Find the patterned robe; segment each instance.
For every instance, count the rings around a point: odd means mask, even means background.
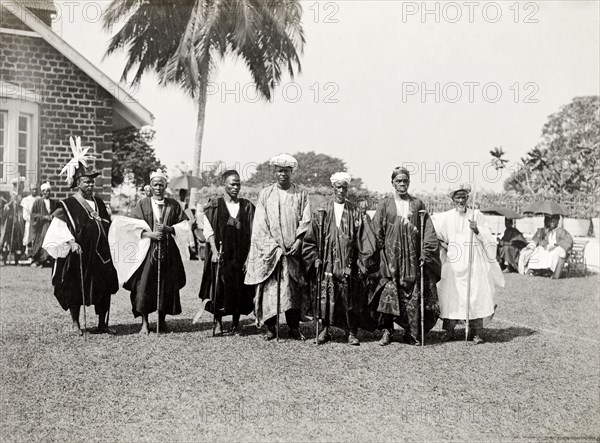
[[[425,332],[431,330],[437,321],[439,314],[438,299],[436,285],[440,278],[441,266],[439,255],[439,243],[432,221],[426,212],[424,219],[424,240],[422,244],[419,237],[421,226],[419,211],[425,209],[425,204],[420,200],[409,195],[407,219],[398,214],[394,197],[388,197],[381,201],[372,221],[380,252],[380,279],[370,304],[379,313],[393,315],[400,326],[414,338],[419,340],[421,333],[420,320],[421,322],[420,306],[421,298],[419,257],[424,257],[424,276]]]
[[[239,198],[239,212],[235,218],[231,217],[227,208],[225,201],[222,197],[211,201],[205,206],[204,211],[214,231],[215,243],[218,249],[222,242],[223,250],[222,258],[219,265],[219,279],[216,295],[216,306],[221,315],[241,314],[246,315],[252,312],[253,306],[254,288],[244,284],[244,273],[243,269],[250,248],[251,232],[255,209],[254,205],[248,200]],[[199,295],[201,299],[211,299],[215,277],[216,264],[211,262],[212,254],[211,248],[207,247],[201,286]],[[212,313],[213,307],[209,304],[206,308]]]
[[[13,200],[12,200],[3,207],[3,218],[0,233],[0,249],[5,257],[10,253],[22,254],[25,249],[23,245],[24,229],[25,223],[23,217],[23,208]]]
[[[287,190],[282,190],[275,184],[261,190],[258,199],[253,224],[251,243],[245,280],[245,284],[257,285],[255,299],[255,316],[259,326],[266,320],[277,315],[277,270],[281,271],[280,289],[281,313],[291,309],[303,310],[307,303],[304,292],[306,281],[303,266],[299,256],[286,255],[295,241],[306,233],[311,217],[307,193],[294,184]]]
[[[118,283],[116,271],[113,265],[108,242],[107,234],[110,223],[110,217],[102,200],[93,196],[96,207],[95,211],[78,194],[61,201],[53,216],[59,221],[51,223],[44,241],[44,247],[48,250],[48,243],[51,243],[57,229],[65,224],[73,238],[81,247],[82,251],[81,255],[70,252],[66,253],[69,249],[64,245],[58,244],[52,245],[66,252],[58,257],[54,265],[52,280],[55,289],[54,293],[59,303],[64,310],[84,304],[81,292],[82,276],[86,306],[95,305],[97,315],[101,315],[109,309],[111,296],[118,291]],[[83,276],[79,273],[81,268]]]
[[[143,262],[130,279],[125,283],[124,288],[131,291],[130,297],[132,306],[132,311],[135,317],[156,311],[157,307],[158,261],[161,260],[161,275],[160,284],[159,311],[169,315],[177,315],[181,313],[180,290],[186,283],[186,277],[182,259],[179,249],[172,234],[165,234],[160,242],[156,241],[151,241],[150,248]],[[164,198],[165,206],[163,214],[163,224],[171,226],[186,220],[187,217],[177,201],[169,198]],[[152,206],[151,197],[147,197],[140,200],[132,212],[132,217],[145,221],[153,231],[155,220]],[[161,243],[161,253],[159,258],[158,247]]]
[[[359,327],[369,330],[374,330],[376,326],[368,315],[368,298],[365,285],[365,279],[374,266],[374,255],[376,251],[376,240],[366,215],[362,215],[357,206],[346,200],[339,226],[336,223],[333,200],[324,204],[314,213],[303,243],[303,257],[316,293],[313,297],[318,294],[316,270],[314,264],[319,256],[319,240],[322,239],[323,249],[323,265],[321,269],[321,277],[319,317],[327,319],[329,324],[350,331]],[[323,232],[321,232],[320,220],[323,216]]]

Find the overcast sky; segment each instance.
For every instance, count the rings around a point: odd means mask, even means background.
[[[223,161],[244,171],[278,153],[314,150],[344,159],[352,176],[361,177],[370,189],[388,191],[391,169],[405,162],[415,170],[411,190],[446,190],[452,181],[474,181],[480,189],[501,190],[503,178],[487,167],[490,149],[501,145],[514,163],[538,142],[546,118],[576,96],[599,95],[599,5],[598,1],[488,2],[447,2],[357,1],[303,2],[305,35],[307,41],[302,59],[302,74],[292,83],[288,77],[276,92],[272,103],[256,102],[251,80],[242,63],[228,58],[212,79],[205,130],[203,162]],[[196,116],[195,104],[179,90],[159,88],[154,76],[146,76],[133,95],[155,115],[155,148],[160,159],[168,166],[192,161]],[[102,30],[98,9],[108,2],[59,2],[55,31],[114,80],[119,80],[124,64],[124,54],[102,60],[110,36]]]

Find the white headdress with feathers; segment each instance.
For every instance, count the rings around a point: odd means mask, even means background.
[[[66,174],[66,181],[70,186],[72,183],[76,172],[80,163],[84,168],[88,168],[88,161],[95,160],[95,157],[91,155],[87,155],[87,153],[91,147],[81,148],[81,138],[79,135],[74,139],[71,135],[70,140],[70,145],[73,153],[73,157],[63,168],[59,175]]]

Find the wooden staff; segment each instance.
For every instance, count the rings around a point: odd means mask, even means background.
[[[84,285],[84,277],[83,273],[82,258],[83,252],[81,249],[79,252],[79,265],[80,281],[82,297],[83,307],[84,329],[83,333],[84,339],[85,341],[86,337],[87,324],[86,305]]]
[[[471,278],[472,270],[474,234],[473,230],[469,227],[470,231],[469,250],[468,276],[467,287],[467,297],[466,314],[465,337],[465,343],[468,344],[468,340],[470,329],[470,309],[471,287]],[[474,191],[472,203],[472,220],[476,219],[475,218],[475,204],[476,192]]]
[[[324,219],[325,213],[324,209],[319,209],[319,224],[318,247],[318,258],[317,262],[321,265],[316,266],[317,280],[317,289],[315,301],[315,313],[314,311],[316,329],[315,342],[318,347],[319,327],[319,317],[321,306],[321,297],[322,275],[323,256],[324,252],[323,244],[324,234]]]
[[[424,265],[422,257],[423,257],[424,230],[424,219],[426,211],[424,210],[419,210],[420,224],[420,286],[420,306],[421,316],[420,320],[421,324],[421,346],[424,346],[425,336],[425,323],[424,319],[425,315],[424,300]]]
[[[277,303],[276,326],[276,341],[279,342],[280,317],[281,299],[281,271],[283,256],[282,256],[279,262],[276,267],[277,289],[277,300],[276,305]]]
[[[157,311],[157,319],[156,330],[157,336],[161,333],[159,332],[160,318],[160,304],[161,282],[161,272],[162,250],[162,239],[158,241],[158,252],[157,275],[157,293],[156,297]],[[162,224],[163,218],[163,212],[164,200],[160,202],[157,202],[159,210],[158,220],[157,220],[159,224]],[[165,235],[164,231],[161,231],[163,236]]]
[[[217,320],[216,313],[217,309],[216,305],[218,282],[219,282],[220,266],[220,260],[223,250],[223,245],[222,240],[219,244],[218,259],[215,265],[216,269],[215,270],[215,280],[213,285],[212,298],[211,302],[213,313],[213,325],[212,336],[215,337],[216,326]]]

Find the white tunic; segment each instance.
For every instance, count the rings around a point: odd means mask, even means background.
[[[23,198],[20,205],[23,209],[23,218],[25,222],[25,227],[23,239],[23,245],[26,246],[29,242],[29,235],[31,223],[30,224],[31,218],[31,211],[34,203],[37,197],[34,197],[33,195],[29,195]]]
[[[441,318],[450,319],[466,319],[467,289],[469,266],[469,251],[470,233],[469,220],[472,216],[472,210],[462,213],[453,209],[443,213],[434,215],[432,219],[439,239],[448,244],[447,251],[442,250],[442,274],[441,279],[437,285],[441,314]],[[480,212],[476,210],[474,216],[478,226],[479,234],[473,236],[473,255],[471,269],[470,313],[469,319],[485,318],[491,316],[494,312],[494,304],[495,286],[504,286],[504,277],[496,260],[496,242],[484,217]]]

